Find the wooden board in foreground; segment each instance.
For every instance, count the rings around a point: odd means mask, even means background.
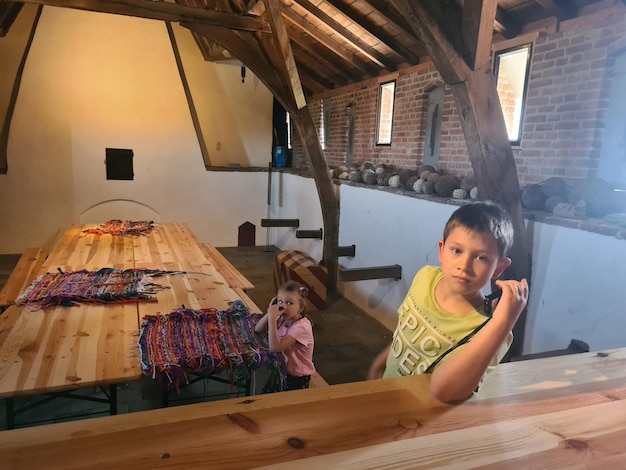
[[[437,402],[429,394],[429,376],[425,375],[361,382],[219,401],[3,432],[0,459],[7,468],[98,469],[121,467],[138,469],[171,468],[179,469],[212,468],[242,469],[247,468],[373,468],[532,468],[595,467],[624,468],[626,462],[626,349],[578,355],[581,366],[586,363],[587,373],[572,374],[568,386],[526,389],[534,383],[550,383],[570,367],[570,356],[559,366],[559,358],[549,358],[544,370],[541,358],[534,361],[532,374],[527,366],[521,367],[515,383],[495,374],[489,379],[501,382],[500,393],[477,394],[461,405],[448,405]],[[511,363],[513,374],[518,363]]]

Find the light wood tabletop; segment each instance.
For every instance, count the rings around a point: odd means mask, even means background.
[[[242,299],[253,313],[260,311],[243,292],[230,287],[216,266],[204,256],[200,244],[187,225],[182,224],[160,224],[147,236],[128,236],[94,235],[83,231],[96,225],[73,225],[67,229],[44,263],[40,273],[61,271],[97,270],[105,267],[154,269],[172,271],[185,271],[185,275],[164,276],[157,278],[154,282],[171,288],[156,293],[156,302],[120,304],[84,304],[74,307],[56,307],[43,310],[31,310],[25,307],[10,306],[0,317],[0,398],[73,389],[87,386],[115,384],[139,379],[142,373],[137,348],[138,333],[143,316],[170,312],[178,307],[226,309],[231,301]]]
[[[446,406],[430,397],[428,375],[386,379],[226,400],[10,431],[0,432],[0,461],[6,469],[44,468],[49,469],[110,468],[157,469],[165,468],[192,469],[297,468],[301,469],[340,468],[363,469],[398,468],[625,468],[626,461],[626,349],[621,349],[502,364],[489,376],[481,391],[462,404]]]

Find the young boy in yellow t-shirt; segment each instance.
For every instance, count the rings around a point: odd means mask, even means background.
[[[479,385],[487,370],[499,363],[510,346],[512,339],[511,331],[527,302],[529,290],[526,280],[496,280],[495,284],[503,292],[492,313],[490,301],[484,297],[481,291],[492,279],[497,279],[512,262],[506,257],[513,242],[513,227],[510,217],[501,206],[488,202],[481,202],[462,206],[454,212],[446,224],[442,240],[438,242],[441,267],[425,266],[417,274],[398,312],[399,318],[392,342],[373,362],[368,375],[368,379],[418,374],[432,372],[430,390],[434,397],[443,402],[453,402],[467,399]]]

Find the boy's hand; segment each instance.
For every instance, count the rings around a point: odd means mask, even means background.
[[[510,323],[511,327],[514,325],[527,303],[529,292],[529,287],[525,278],[520,281],[512,280],[496,280],[495,285],[503,291],[501,297],[497,302],[496,306],[493,313],[493,317],[503,319]]]

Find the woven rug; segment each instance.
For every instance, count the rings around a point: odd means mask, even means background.
[[[132,221],[128,220],[124,221],[117,219],[113,219],[95,228],[83,230],[84,233],[100,235],[109,234],[114,236],[135,235],[146,235],[157,225],[152,221]]]
[[[16,300],[17,306],[24,306],[34,309],[54,307],[59,305],[68,306],[75,306],[81,303],[117,303],[142,301],[147,302],[156,302],[154,294],[169,287],[156,284],[152,282],[153,278],[166,275],[183,273],[166,271],[129,269],[103,268],[97,271],[87,271],[65,272],[47,273],[36,278],[31,285],[24,290]]]
[[[254,328],[261,315],[252,315],[242,301],[230,302],[228,310],[206,309],[178,309],[166,315],[144,316],[139,339],[139,346],[142,369],[144,374],[159,380],[164,380],[168,389],[178,389],[179,385],[189,382],[187,373],[202,374],[216,374],[228,371],[232,385],[243,386],[250,377],[251,371],[267,364],[272,378],[280,382],[277,386],[283,386],[286,375],[285,361],[282,354],[276,354],[269,351],[266,334],[255,333]]]

